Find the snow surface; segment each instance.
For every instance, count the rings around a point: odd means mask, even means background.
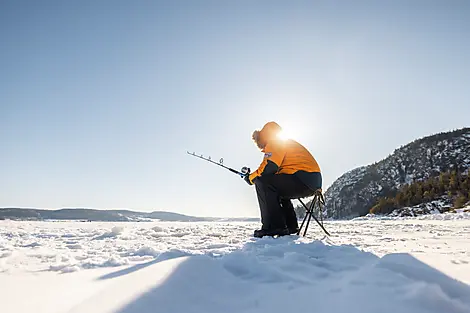
[[[448,218],[437,219],[435,215],[418,218],[379,219],[370,217],[348,221],[329,221],[325,223],[332,236],[326,239],[319,228],[311,224],[307,238],[289,236],[276,239],[270,238],[254,239],[249,236],[260,224],[236,222],[197,222],[193,223],[165,222],[126,222],[122,223],[74,222],[34,222],[0,221],[0,312],[5,313],[73,313],[82,312],[93,313],[202,312],[206,313],[225,312],[347,312],[352,313],[385,312],[416,313],[427,312],[470,313],[470,218],[463,211]]]

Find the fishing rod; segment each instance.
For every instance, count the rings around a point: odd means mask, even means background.
[[[250,169],[246,167],[243,167],[241,171],[241,172],[227,166],[223,165],[223,158],[220,159],[218,163],[212,160],[210,156],[207,158],[203,157],[203,155],[196,155],[193,151],[191,154],[188,150],[187,153],[187,154],[191,155],[217,165],[222,167],[242,177],[242,178],[249,174],[250,173]]]

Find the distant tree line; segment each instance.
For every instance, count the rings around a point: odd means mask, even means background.
[[[466,128],[457,129],[447,132],[440,132],[432,135],[419,138],[414,140],[406,145],[399,148],[395,150],[395,152],[402,149],[403,148],[407,148],[414,149],[418,146],[424,143],[431,144],[431,145],[435,143],[436,142],[438,142],[446,140],[453,140],[457,137],[470,133],[470,128],[468,127],[464,127]]]
[[[440,199],[444,196],[448,196],[453,202],[454,209],[462,208],[470,199],[470,180],[469,173],[464,173],[453,170],[452,171],[442,172],[439,176],[435,176],[423,181],[415,181],[402,187],[395,195],[379,198],[376,204],[370,209],[370,213],[375,214],[390,214],[393,210],[429,202]]]
[[[294,210],[296,213],[297,219],[303,219],[305,217],[306,211],[304,207],[300,204],[295,206],[294,205]]]

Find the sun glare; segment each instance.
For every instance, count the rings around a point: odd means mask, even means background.
[[[280,131],[278,135],[281,140],[295,139],[294,136],[294,135],[291,131],[284,129]]]

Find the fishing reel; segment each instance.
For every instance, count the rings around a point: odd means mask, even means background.
[[[245,175],[245,176],[250,174],[250,170],[251,171],[249,167],[244,167],[246,166],[242,167],[241,172],[241,173]]]

